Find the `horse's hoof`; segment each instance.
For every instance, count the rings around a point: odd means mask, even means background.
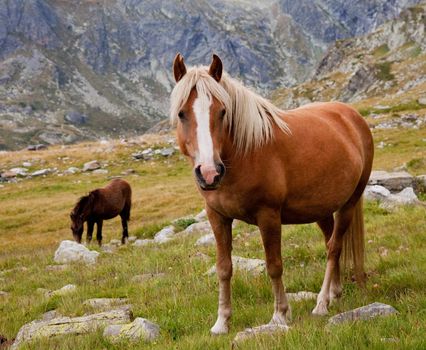
[[[319,302],[314,309],[313,308],[312,314],[316,316],[324,316],[328,314],[328,311],[326,303],[322,302]]]
[[[213,336],[228,334],[229,330],[229,326],[226,323],[219,320],[217,320],[215,324],[210,330],[210,331]]]

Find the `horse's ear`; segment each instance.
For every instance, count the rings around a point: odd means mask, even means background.
[[[187,72],[183,57],[179,52],[175,57],[174,60],[173,65],[173,69],[174,75],[176,82],[179,82],[186,73]]]
[[[222,76],[223,66],[221,59],[216,55],[214,53],[213,56],[212,62],[209,69],[209,74],[218,82],[219,82]]]

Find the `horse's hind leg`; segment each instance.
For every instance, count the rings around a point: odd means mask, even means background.
[[[128,236],[128,225],[126,215],[125,217],[122,213],[120,216],[121,216],[122,228],[123,230],[121,243],[124,244],[126,243]]]
[[[97,240],[100,247],[102,244],[102,232],[103,220],[98,220],[97,223]]]
[[[330,291],[329,297],[331,302],[334,298],[335,299],[340,297],[342,292],[342,287],[340,279],[340,271],[339,260],[335,269],[334,270],[331,278]],[[334,219],[333,215],[331,215],[317,222],[318,225],[324,234],[326,249],[328,252],[328,243],[332,235],[334,227]]]
[[[316,315],[324,315],[328,313],[328,308],[330,300],[331,286],[333,280],[339,275],[340,280],[339,260],[343,244],[343,236],[351,223],[354,213],[355,205],[351,203],[348,203],[337,212],[334,225],[333,232],[327,244],[328,248],[326,271],[321,289],[317,299],[317,304],[312,313]]]
[[[126,243],[128,236],[128,221],[130,218],[130,204],[126,204],[121,213],[120,214],[121,219],[122,223],[122,228],[123,230],[121,243],[124,244]]]
[[[270,276],[272,284],[274,296],[274,312],[270,324],[273,325],[278,325],[287,326],[286,315],[289,310],[289,306],[282,281],[282,276],[283,268],[281,252],[281,216],[279,212],[264,211],[258,216],[257,221],[261,234],[265,252],[267,269],[268,275]]]

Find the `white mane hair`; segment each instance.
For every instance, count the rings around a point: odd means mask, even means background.
[[[284,133],[291,133],[286,123],[281,119],[280,115],[283,111],[264,98],[245,87],[238,81],[230,77],[227,73],[223,72],[221,79],[219,83],[208,73],[208,67],[191,67],[174,88],[171,94],[171,101],[170,116],[172,124],[176,124],[179,112],[188,99],[192,88],[195,87],[198,95],[202,94],[207,95],[210,100],[212,95],[224,104],[226,112],[224,121],[234,139],[234,143],[237,150],[244,153],[250,150],[261,146],[270,141],[273,137],[273,124],[276,124]]]

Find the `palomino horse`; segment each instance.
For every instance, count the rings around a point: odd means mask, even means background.
[[[181,150],[191,161],[199,190],[204,198],[208,217],[214,232],[217,244],[217,273],[219,280],[219,296],[218,319],[210,331],[214,334],[227,333],[231,314],[230,283],[232,272],[232,220],[237,219],[259,226],[265,251],[267,271],[272,281],[275,303],[271,324],[285,327],[288,304],[282,281],[281,224],[299,224],[317,222],[325,237],[328,250],[325,276],[313,313],[319,315],[327,314],[330,300],[339,296],[342,291],[340,279],[339,260],[344,243],[342,238],[349,235],[356,279],[363,283],[364,241],[362,206],[362,194],[370,175],[373,157],[373,141],[368,125],[354,109],[342,103],[318,103],[287,111],[280,110],[268,101],[249,90],[223,72],[221,60],[214,54],[210,67],[194,67],[187,70],[182,57],[179,53],[173,63],[174,76],[177,83],[171,94],[171,119],[177,126],[177,139]]]
[[[107,220],[120,215],[121,217],[123,231],[122,236],[122,244],[124,244],[128,235],[128,228],[127,223],[130,219],[131,201],[131,187],[126,181],[119,179],[113,179],[106,187],[93,190],[86,196],[80,198],[70,215],[72,224],[71,228],[75,240],[80,244],[84,228],[84,222],[87,222],[87,243],[91,242],[94,224],[97,223],[97,241],[100,246],[102,242],[102,228],[103,220]]]

